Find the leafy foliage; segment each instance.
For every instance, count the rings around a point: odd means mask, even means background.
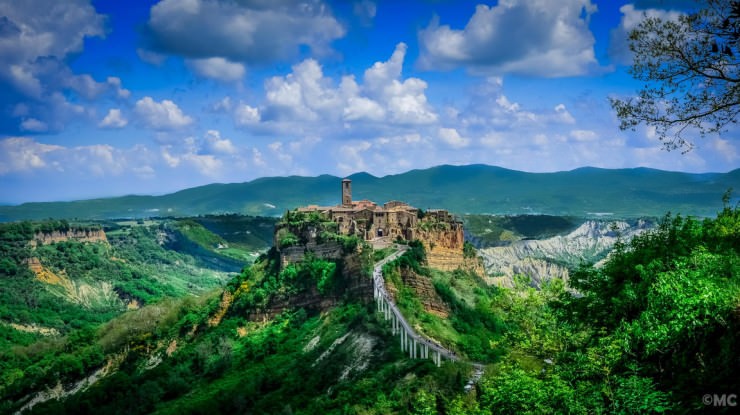
[[[715,219],[702,220],[668,216],[657,229],[618,246],[602,268],[582,268],[571,277],[577,293],[556,280],[535,291],[524,276],[516,278],[513,290],[489,287],[476,277],[461,271],[450,273],[427,269],[421,244],[411,241],[409,251],[383,270],[398,289],[397,301],[411,324],[464,355],[487,363],[483,378],[468,394],[462,390],[472,371],[468,364],[445,362],[439,369],[429,360],[410,360],[402,351],[388,324],[369,306],[348,299],[316,316],[303,309],[288,310],[266,322],[250,322],[245,317],[275,296],[285,295],[294,289],[331,290],[331,277],[341,271],[342,263],[313,258],[281,268],[277,249],[272,249],[226,285],[234,300],[218,326],[208,322],[221,307],[218,292],[179,300],[165,300],[126,313],[104,324],[67,332],[63,336],[41,340],[15,335],[6,340],[26,342],[0,355],[2,379],[0,412],[13,412],[19,400],[37,385],[53,385],[59,379],[68,384],[100,368],[125,349],[117,370],[88,389],[62,400],[36,404],[32,413],[164,413],[362,413],[373,414],[428,413],[469,414],[546,413],[670,413],[722,409],[703,406],[702,395],[739,389],[735,371],[739,365],[740,211],[728,205]],[[450,308],[448,319],[425,314],[416,293],[402,285],[402,272],[413,272],[431,279],[437,293]],[[18,266],[10,279],[18,279],[26,269]],[[26,249],[8,242],[2,249]],[[7,234],[23,234],[23,224]],[[90,263],[83,259],[78,266],[83,271]]]
[[[740,113],[740,48],[740,1],[707,0],[702,8],[690,14],[680,15],[676,20],[649,17],[642,21],[630,34],[630,49],[634,55],[634,62],[630,70],[635,79],[647,82],[636,98],[624,100],[614,99],[611,102],[621,120],[621,129],[633,128],[642,123],[656,128],[656,133],[668,149],[685,148],[689,149],[694,145],[683,137],[683,131],[697,131],[702,135],[721,132],[729,125],[735,124]]]

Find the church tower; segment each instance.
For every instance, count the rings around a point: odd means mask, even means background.
[[[351,184],[351,180],[346,178],[342,180],[342,207],[352,207]]]

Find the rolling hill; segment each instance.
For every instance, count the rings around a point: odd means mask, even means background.
[[[622,217],[661,216],[669,211],[688,215],[712,216],[722,208],[722,195],[730,188],[740,188],[740,169],[725,173],[707,173],[697,174],[665,171],[645,168],[619,169],[581,168],[569,171],[550,173],[529,173],[485,165],[450,166],[444,165],[426,169],[409,171],[401,174],[378,177],[365,173],[352,174],[354,199],[369,199],[380,203],[390,200],[403,200],[421,208],[445,208],[459,214],[473,213],[570,215],[584,217]],[[339,202],[340,177],[323,175],[315,177],[267,177],[243,183],[215,184],[191,188],[161,196],[128,196],[67,202],[28,203],[15,206],[0,206],[0,221],[48,218],[82,218],[93,219],[165,216],[188,216],[212,213],[236,213],[267,216],[278,216],[288,209],[307,204],[335,204]]]

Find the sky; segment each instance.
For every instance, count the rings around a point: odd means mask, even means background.
[[[340,176],[362,171],[380,176],[444,164],[486,164],[533,172],[565,171],[585,166],[609,168],[647,167],[686,172],[726,172],[740,167],[737,131],[694,139],[695,148],[687,154],[664,150],[653,129],[640,126],[634,131],[622,131],[608,98],[633,96],[641,86],[627,73],[631,60],[626,34],[646,15],[674,18],[696,6],[693,1],[501,0],[497,1],[287,0],[0,0],[0,203],[81,199],[132,194],[161,194],[209,183],[243,182],[266,176],[334,174]]]

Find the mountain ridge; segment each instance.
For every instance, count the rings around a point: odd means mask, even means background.
[[[355,199],[370,199],[380,203],[390,200],[404,200],[423,209],[442,207],[459,214],[472,213],[512,214],[525,213],[589,216],[595,213],[609,213],[615,216],[661,216],[669,211],[698,216],[711,216],[721,209],[721,196],[730,188],[740,188],[740,168],[724,173],[688,173],[645,168],[606,169],[593,167],[583,167],[572,170],[546,173],[532,173],[481,164],[459,166],[443,165],[379,177],[366,172],[360,172],[345,176],[353,180],[353,195]],[[48,218],[80,218],[102,219],[116,217],[184,216],[217,213],[237,213],[268,216],[276,216],[289,209],[308,204],[335,204],[339,202],[339,183],[342,177],[323,174],[318,176],[282,176],[264,177],[241,183],[214,183],[181,190],[163,195],[131,195],[62,202],[33,202],[0,207],[0,221]]]

